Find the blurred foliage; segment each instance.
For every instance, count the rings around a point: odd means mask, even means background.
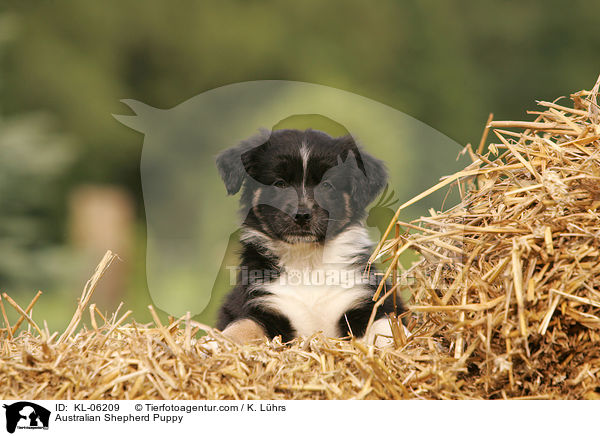
[[[21,290],[49,285],[56,287],[55,283],[49,283],[53,275],[51,271],[57,264],[61,241],[55,237],[56,218],[62,206],[59,201],[60,186],[63,175],[73,158],[68,142],[59,136],[49,133],[46,119],[42,116],[34,116],[30,115],[5,119],[0,118],[0,208],[2,215],[0,222],[0,275],[4,289],[17,287]]]
[[[567,3],[555,0],[515,1],[409,1],[385,0],[370,4],[357,0],[285,2],[230,1],[216,2],[117,1],[91,2],[66,1],[42,2],[1,0],[0,13],[0,287],[10,291],[40,286],[41,277],[48,277],[47,289],[60,289],[60,276],[52,266],[61,258],[52,254],[65,241],[66,197],[71,188],[82,183],[119,184],[132,192],[138,202],[140,226],[145,222],[139,177],[140,135],[116,122],[110,114],[125,112],[118,100],[129,97],[160,108],[170,108],[201,92],[230,83],[264,79],[298,80],[336,87],[380,101],[417,118],[463,144],[478,141],[488,113],[494,111],[496,119],[521,119],[536,99],[547,99],[592,86],[600,70],[600,35],[596,29],[600,3],[578,0]],[[132,262],[137,270],[127,291],[139,305],[147,303],[143,265],[145,235],[140,231],[137,256]],[[422,152],[423,168],[432,157]]]
[[[66,175],[75,158],[72,141],[67,134],[58,131],[50,114],[33,108],[28,111],[7,116],[0,115],[0,290],[25,291],[34,291],[43,287],[55,289],[68,282],[70,253],[66,248],[60,233],[56,231],[64,206],[61,200]],[[15,22],[0,14],[0,55],[15,34]]]

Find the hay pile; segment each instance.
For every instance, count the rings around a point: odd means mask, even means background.
[[[90,301],[97,284],[116,256],[108,252],[85,288],[70,324],[62,335],[40,328],[29,314],[42,293],[39,292],[25,310],[4,292],[0,301],[5,326],[0,332],[0,399],[302,399],[384,399],[421,398],[465,398],[455,377],[438,372],[438,363],[448,359],[439,354],[426,335],[405,345],[402,350],[380,350],[355,342],[326,338],[319,334],[284,345],[279,340],[243,346],[231,343],[218,332],[187,317],[169,320],[169,325],[164,325],[150,305],[149,309],[154,319],[154,325],[138,325],[133,321],[126,323],[132,311],[119,315],[120,309],[108,319]],[[11,326],[6,315],[10,306],[22,315],[19,322]],[[79,328],[85,310],[89,310],[90,326]],[[21,322],[28,322],[28,329],[13,337]],[[208,336],[196,337],[200,330],[208,331]]]
[[[599,80],[591,92],[582,91],[572,95],[573,108],[547,102],[538,102],[544,111],[531,111],[537,116],[534,122],[489,122],[477,153],[468,148],[473,164],[438,185],[460,180],[462,203],[448,211],[422,218],[413,223],[399,223],[407,229],[417,229],[419,233],[399,235],[381,244],[375,254],[395,254],[412,247],[422,254],[422,259],[401,276],[401,282],[415,279],[410,286],[414,300],[411,311],[422,314],[422,322],[443,326],[436,336],[448,354],[465,362],[464,380],[486,397],[545,395],[564,398],[600,397],[600,190],[600,113],[597,103]],[[482,151],[490,127],[496,137],[483,156]]]
[[[600,398],[600,254],[600,116],[596,101],[600,80],[592,90],[572,94],[573,108],[542,101],[534,122],[489,122],[477,151],[465,147],[474,163],[401,206],[372,257],[391,260],[387,274],[395,284],[392,289],[380,289],[381,299],[407,288],[412,292],[411,313],[404,315],[413,334],[407,339],[399,328],[394,328],[397,349],[378,350],[355,341],[330,339],[317,335],[282,345],[278,340],[245,346],[234,345],[213,330],[185,317],[163,324],[151,306],[154,325],[139,325],[129,319],[131,312],[106,318],[90,303],[94,289],[115,256],[109,251],[87,284],[68,328],[61,336],[37,325],[30,313],[40,294],[24,309],[4,293],[0,299],[4,328],[0,330],[0,398],[59,399],[374,399],[431,398]],[[456,182],[463,193],[460,205],[407,224],[397,220],[402,210],[428,194]],[[418,250],[423,258],[404,272],[397,259],[408,249]],[[8,323],[7,310],[15,310],[22,316],[15,326]],[[489,128],[497,137],[484,154]],[[81,326],[84,312],[90,311],[90,326]],[[20,323],[27,323],[27,329],[15,336]],[[200,330],[209,334],[198,338]]]

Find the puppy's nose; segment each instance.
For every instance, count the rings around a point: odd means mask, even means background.
[[[304,224],[309,221],[312,215],[311,211],[309,208],[305,207],[299,207],[297,212],[295,216],[295,221],[299,224]]]

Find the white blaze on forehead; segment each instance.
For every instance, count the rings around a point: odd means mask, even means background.
[[[259,203],[259,202],[261,195],[262,190],[261,188],[257,188],[253,195],[253,199],[252,203],[253,207],[256,207]]]
[[[303,171],[302,189],[303,193],[303,197],[306,197],[306,185],[307,169],[307,165],[309,157],[309,150],[305,142],[302,142],[300,149],[300,155],[302,159]]]
[[[306,144],[307,143],[302,142],[300,149],[300,153],[303,163],[303,167],[304,171],[306,171],[308,159],[309,157],[309,150]]]

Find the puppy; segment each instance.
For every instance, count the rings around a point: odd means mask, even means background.
[[[372,298],[379,282],[375,269],[365,270],[373,247],[363,223],[366,206],[371,203],[386,184],[387,176],[383,163],[359,148],[351,136],[333,138],[322,132],[310,129],[305,131],[285,129],[262,134],[223,152],[217,158],[217,167],[230,196],[242,189],[241,204],[244,217],[241,232],[241,266],[235,286],[225,299],[218,316],[217,328],[236,342],[245,342],[264,337],[272,338],[279,335],[285,343],[298,336],[307,336],[319,331],[330,337],[342,337],[351,334],[372,343],[379,337],[392,336],[386,314],[394,312],[394,303],[390,297],[377,310],[372,328],[367,333],[367,327],[374,305]],[[396,301],[397,313],[403,312],[402,302]]]

